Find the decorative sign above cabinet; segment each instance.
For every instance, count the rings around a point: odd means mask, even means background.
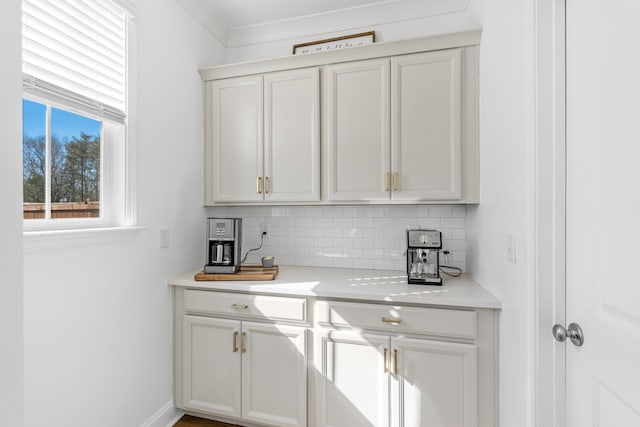
[[[338,49],[353,47],[357,47],[375,43],[375,34],[374,30],[369,32],[366,32],[332,38],[309,42],[294,45],[292,53],[295,55],[325,52]]]

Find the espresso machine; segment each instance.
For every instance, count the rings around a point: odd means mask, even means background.
[[[231,274],[235,273],[239,270],[241,262],[242,218],[207,218],[207,260],[204,269],[204,273],[224,273]]]
[[[439,253],[442,248],[441,232],[436,230],[427,230],[418,229],[414,230],[407,230],[407,266],[408,284],[442,285],[442,279],[440,275]]]

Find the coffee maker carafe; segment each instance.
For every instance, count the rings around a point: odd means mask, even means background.
[[[231,274],[235,273],[239,270],[241,262],[241,245],[242,235],[241,230],[242,222],[242,218],[207,218],[207,261],[204,267],[204,273],[226,273]]]
[[[419,284],[442,285],[442,279],[440,275],[439,253],[442,248],[441,233],[436,230],[407,230],[407,272],[409,284]]]

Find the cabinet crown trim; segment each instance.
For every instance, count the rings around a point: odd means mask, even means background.
[[[270,59],[215,66],[199,70],[202,80],[207,81],[240,76],[291,69],[326,65],[340,62],[374,58],[461,47],[479,45],[482,31],[476,30],[464,32],[447,34],[435,36],[379,43],[358,47],[349,48],[327,52],[304,55],[295,55]]]

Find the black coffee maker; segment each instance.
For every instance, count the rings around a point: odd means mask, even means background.
[[[204,273],[223,273],[231,274],[235,273],[239,270],[241,262],[242,218],[207,218],[207,262],[204,267]]]
[[[442,285],[442,279],[440,275],[439,253],[442,248],[441,232],[434,230],[418,230],[407,230],[407,266],[408,284],[415,284]]]

